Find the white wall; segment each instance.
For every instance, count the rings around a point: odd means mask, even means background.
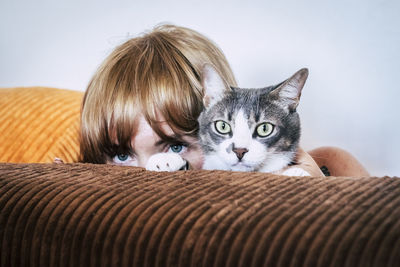
[[[261,87],[282,81],[301,67],[309,67],[310,76],[303,93],[299,110],[303,124],[302,145],[307,149],[325,145],[339,146],[353,153],[373,175],[400,175],[400,153],[399,84],[397,80],[400,76],[400,2],[396,0],[387,0],[320,1],[316,0],[246,1],[227,0],[223,1],[206,0],[200,1],[148,1],[62,0],[58,1],[42,0],[0,0],[0,87],[41,85],[79,90],[83,90],[98,65],[115,46],[128,38],[149,29],[161,22],[169,22],[195,29],[211,38],[222,48],[231,64],[241,87]]]

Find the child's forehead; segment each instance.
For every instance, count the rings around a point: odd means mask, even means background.
[[[180,131],[175,128],[173,129],[171,126],[160,113],[157,116],[157,120],[149,123],[143,115],[138,116],[137,119],[137,127],[135,130],[135,137],[147,136],[151,136],[160,140],[164,139],[161,135],[161,138],[154,129],[155,128],[163,133],[164,137],[169,137],[167,138],[168,140],[175,139],[179,139],[186,134]]]
[[[143,115],[139,115],[137,119],[136,118],[137,122],[136,135],[144,134],[148,134],[155,133],[153,129],[150,124]],[[171,135],[175,134],[174,132],[170,126],[165,119],[161,116],[157,116],[158,120],[151,123],[154,127],[155,126],[161,130],[167,135]]]

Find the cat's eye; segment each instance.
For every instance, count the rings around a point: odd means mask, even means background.
[[[267,123],[263,123],[257,126],[256,131],[258,136],[261,137],[266,137],[272,134],[272,133],[274,129],[274,125],[266,122]]]
[[[227,134],[231,132],[231,127],[227,122],[220,120],[215,122],[215,129],[221,134]]]

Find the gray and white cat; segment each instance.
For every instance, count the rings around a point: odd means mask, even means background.
[[[296,109],[299,103],[301,92],[308,75],[308,69],[301,69],[288,79],[278,85],[257,89],[246,89],[228,86],[214,68],[206,63],[203,70],[204,103],[205,108],[198,118],[199,126],[199,141],[203,149],[205,159],[203,169],[210,169],[241,171],[276,172],[290,165],[294,162],[300,140],[300,120]],[[299,168],[291,167],[281,174],[288,175],[309,176],[307,172]]]

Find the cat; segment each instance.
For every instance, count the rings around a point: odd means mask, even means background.
[[[204,108],[198,119],[199,127],[199,143],[203,149],[204,157],[203,169],[214,170],[274,172],[286,169],[279,174],[291,176],[310,176],[309,172],[297,167],[285,168],[294,163],[300,139],[300,120],[296,109],[299,103],[302,89],[308,76],[308,69],[301,69],[285,81],[277,85],[258,89],[247,89],[228,86],[214,68],[210,64],[205,64],[202,73],[202,83],[204,90],[203,104]],[[189,163],[176,153],[159,153],[150,157],[146,165],[146,170],[157,171],[173,171],[189,169]]]
[[[203,67],[202,82],[204,90],[203,102],[205,107],[198,118],[199,126],[199,141],[204,153],[204,162],[203,169],[214,170],[276,172],[295,163],[295,159],[298,148],[301,132],[299,115],[296,111],[300,98],[302,89],[308,76],[308,69],[303,68],[281,84],[258,89],[247,89],[228,86],[223,79],[211,65],[207,64]],[[296,167],[289,167],[281,175],[310,176],[308,172]]]

